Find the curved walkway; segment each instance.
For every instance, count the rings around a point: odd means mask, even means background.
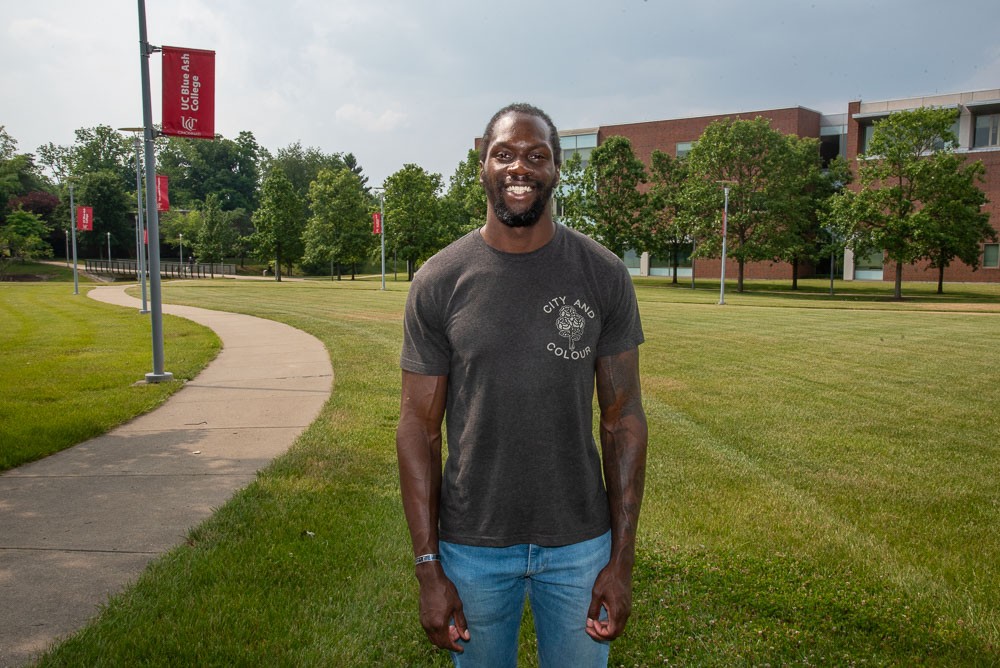
[[[284,451],[318,415],[332,388],[333,371],[327,351],[318,339],[284,324],[250,316],[165,304],[162,312],[184,317],[213,329],[223,341],[222,351],[200,374],[158,408],[98,438],[0,475],[0,666],[21,666],[57,639],[80,628],[109,597],[137,578],[151,559],[182,542],[187,532],[255,478],[255,473]],[[93,288],[88,296],[103,302],[138,308],[141,302],[125,294],[125,285]]]

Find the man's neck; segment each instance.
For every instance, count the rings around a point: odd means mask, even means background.
[[[501,222],[490,213],[487,217],[486,223],[480,230],[481,236],[487,244],[497,250],[508,253],[528,253],[539,249],[551,241],[555,233],[555,224],[550,215],[544,215],[536,224],[529,227],[510,227]]]

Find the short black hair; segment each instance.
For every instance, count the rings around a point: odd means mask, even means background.
[[[549,129],[549,140],[553,154],[553,161],[557,168],[561,166],[562,158],[561,145],[557,128],[549,115],[537,107],[526,103],[513,103],[504,107],[495,113],[487,125],[480,143],[479,154],[480,162],[485,162],[489,145],[492,143],[496,124],[501,118],[510,113],[519,113],[537,117],[544,121]]]

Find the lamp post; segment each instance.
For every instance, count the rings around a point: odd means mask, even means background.
[[[73,273],[74,281],[74,295],[79,295],[79,287],[77,261],[77,248],[76,233],[75,206],[73,188],[73,183],[69,182],[70,204],[70,213],[72,236]]]
[[[109,267],[110,269],[111,253],[111,248],[110,231],[106,232],[107,238],[107,243],[108,257]]]
[[[138,0],[140,68],[142,95],[145,159],[146,219],[149,232],[149,267],[151,302],[151,320],[153,363],[153,371],[144,376],[148,383],[164,382],[173,380],[173,374],[164,370],[163,322],[162,313],[158,216],[155,205],[155,172],[154,131],[152,117],[151,89],[149,67],[149,58],[155,49],[148,43],[144,0]]]
[[[140,155],[142,146],[140,135],[145,129],[141,127],[118,128],[122,131],[133,132],[136,161],[136,180],[137,202],[136,225],[136,250],[138,279],[141,285],[142,303],[141,314],[148,313],[146,287],[145,239],[142,209],[142,194],[141,161]]]
[[[384,187],[372,187],[379,194],[380,202],[381,229],[380,233],[381,241],[381,289],[383,292],[386,288],[385,281],[386,270],[385,263],[385,226],[386,224],[384,212]]]
[[[724,193],[724,208],[722,222],[722,242],[721,265],[720,288],[720,296],[719,305],[725,305],[725,278],[728,230],[727,228],[728,208],[730,185],[736,182],[731,181],[717,181],[723,185]]]
[[[179,258],[182,268],[181,266],[183,272],[183,234],[179,232]]]
[[[70,266],[69,243],[69,229],[64,230],[65,238],[65,254],[66,266],[68,267]]]

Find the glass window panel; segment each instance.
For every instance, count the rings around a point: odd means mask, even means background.
[[[1000,244],[986,244],[984,247],[984,255],[983,266],[987,268],[1000,268]]]
[[[578,148],[593,148],[597,146],[597,134],[588,134],[584,135],[576,135],[577,143]]]

